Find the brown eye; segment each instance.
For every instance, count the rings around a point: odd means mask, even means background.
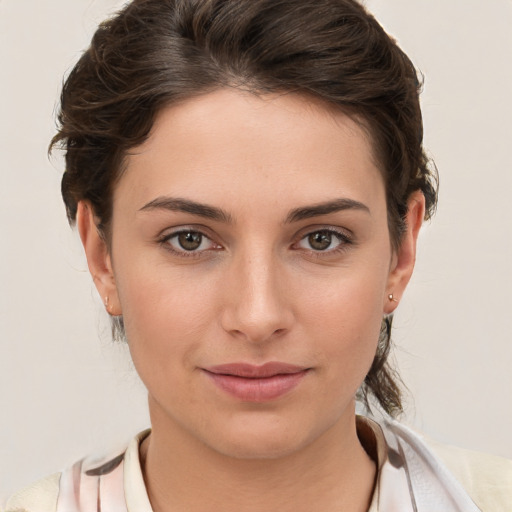
[[[187,251],[193,251],[198,249],[201,245],[203,237],[202,233],[188,231],[190,232],[183,232],[178,234],[177,239],[179,246],[183,249]]]
[[[310,232],[304,236],[295,246],[295,248],[303,249],[319,255],[322,253],[333,255],[338,253],[346,249],[354,243],[351,237],[340,230],[334,228],[330,229],[326,228]]]
[[[175,255],[183,257],[190,256],[200,257],[206,252],[222,250],[222,246],[211,240],[208,236],[201,232],[195,230],[185,229],[183,230],[174,232],[164,237],[160,242],[165,248],[169,250]]]
[[[320,231],[312,233],[308,236],[308,242],[311,248],[318,251],[323,251],[327,249],[331,246],[332,240],[332,233],[327,231]]]

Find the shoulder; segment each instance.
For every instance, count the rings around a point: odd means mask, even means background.
[[[57,508],[57,502],[58,498],[61,473],[55,473],[23,489],[12,496],[7,502],[5,512],[55,512]]]
[[[135,510],[139,512],[152,512],[146,492],[139,459],[139,444],[151,431],[146,430],[134,437],[124,448],[113,451],[108,456],[96,457],[89,457],[80,460],[63,471],[42,479],[14,494],[7,502],[5,512],[76,512],[80,510]]]
[[[451,490],[457,496],[456,487],[459,486],[482,512],[512,512],[512,461],[499,457],[441,444],[431,440],[422,435],[395,421],[387,421],[386,426],[405,443],[403,445],[408,453],[415,453],[415,461],[421,460],[420,467],[430,468],[438,481],[443,479],[442,486]],[[459,483],[454,487],[453,482]]]
[[[486,454],[444,445],[428,440],[427,444],[454,476],[459,481],[476,504],[484,511],[500,511],[507,512],[512,511],[512,460]]]
[[[457,510],[487,512],[512,512],[512,461],[500,457],[440,444],[429,439],[401,423],[389,418],[383,418],[373,423],[379,449],[380,481],[384,473],[394,477],[393,485],[389,485],[390,478],[380,489],[388,497],[398,493],[396,475],[407,476],[401,486],[402,495],[411,495],[419,510],[424,506],[428,510]]]

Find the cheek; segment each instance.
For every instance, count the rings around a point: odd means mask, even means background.
[[[346,376],[352,375],[352,379],[342,379],[348,384],[356,389],[362,381],[372,363],[376,350],[383,316],[382,299],[386,284],[387,273],[385,268],[362,266],[360,272],[356,266],[339,273],[335,278],[327,279],[320,286],[310,287],[311,292],[302,300],[302,315],[308,337],[316,340],[318,356],[327,359],[325,367],[331,370],[333,379],[341,372]]]
[[[375,324],[379,325],[383,314],[382,298],[386,290],[387,278],[387,269],[381,265],[371,266],[362,264],[347,267],[331,274],[327,274],[319,279],[310,279],[304,288],[305,292],[295,292],[302,295],[302,311],[312,318],[318,318],[318,324],[330,329],[336,330],[338,328],[347,329],[356,328],[357,332],[364,332],[366,324]]]
[[[159,362],[169,364],[190,366],[191,357],[195,350],[209,338],[208,332],[215,318],[214,301],[210,300],[215,287],[206,279],[196,276],[188,275],[186,270],[181,273],[170,273],[164,265],[138,265],[119,267],[117,283],[127,337],[134,362],[140,372],[144,373],[144,367],[159,368]]]

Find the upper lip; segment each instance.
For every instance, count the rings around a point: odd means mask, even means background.
[[[298,373],[306,370],[309,368],[281,362],[269,362],[262,365],[255,365],[248,363],[232,363],[217,365],[205,368],[203,369],[206,371],[214,374],[235,376],[247,378],[268,378],[276,375],[291,374]]]

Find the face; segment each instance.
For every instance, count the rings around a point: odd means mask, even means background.
[[[334,431],[344,431],[354,420],[354,397],[374,358],[382,317],[394,307],[387,294],[400,295],[413,267],[391,249],[387,220],[384,183],[365,132],[350,118],[297,95],[257,96],[236,91],[220,90],[161,111],[148,140],[128,156],[126,169],[114,192],[111,250],[93,272],[102,297],[108,295],[113,314],[122,314],[134,364],[149,392],[153,431],[172,431],[221,453],[239,457],[277,457],[303,448]],[[87,252],[87,241],[82,222],[81,232]]]

